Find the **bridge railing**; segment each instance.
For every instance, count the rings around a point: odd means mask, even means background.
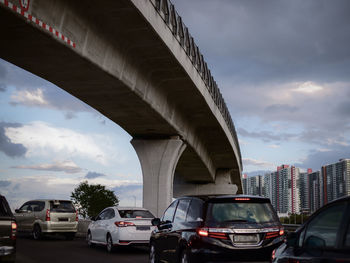
[[[232,136],[233,136],[235,145],[238,150],[240,162],[241,166],[242,166],[241,154],[235,127],[226,104],[216,82],[211,74],[211,72],[203,56],[190,33],[187,26],[183,22],[181,16],[176,11],[174,5],[170,0],[149,0],[155,8],[181,46],[184,50],[204,82],[213,100],[220,111],[229,129]]]

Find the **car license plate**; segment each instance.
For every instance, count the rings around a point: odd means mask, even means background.
[[[68,218],[59,218],[58,221],[61,222],[68,222]]]
[[[138,230],[145,231],[150,230],[150,226],[136,226],[136,230]]]
[[[258,236],[256,235],[234,235],[233,240],[236,243],[257,243],[258,241]]]

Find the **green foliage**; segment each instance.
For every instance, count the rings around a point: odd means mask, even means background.
[[[309,215],[303,214],[292,214],[288,217],[281,217],[280,220],[282,224],[302,224],[308,219]]]
[[[74,204],[78,209],[79,214],[84,218],[97,216],[99,212],[100,212],[106,207],[118,205],[119,201],[117,197],[114,192],[105,188],[105,186],[99,184],[95,185],[89,185],[87,181],[84,181],[77,186],[71,194],[71,198]]]

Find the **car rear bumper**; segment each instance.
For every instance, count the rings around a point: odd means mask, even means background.
[[[72,233],[70,232],[76,233],[78,228],[78,222],[46,222],[42,224],[41,227],[43,233]]]
[[[148,245],[149,243],[151,232],[153,230],[152,227],[148,230],[145,231],[141,230],[136,230],[135,227],[121,227],[116,230],[116,231],[112,233],[112,238],[114,242],[115,245],[125,245],[123,246],[130,245]]]
[[[232,248],[217,246],[210,243],[201,242],[201,244],[198,248],[192,247],[190,251],[191,257],[192,262],[237,262],[237,261],[241,262],[246,261],[246,262],[269,261],[271,260],[271,256],[273,249],[279,246],[282,242],[280,242],[263,247],[256,247],[236,248]]]
[[[14,246],[0,246],[0,260],[1,258],[0,262],[2,262],[3,259],[13,259],[11,258],[15,255],[16,249],[16,247]]]

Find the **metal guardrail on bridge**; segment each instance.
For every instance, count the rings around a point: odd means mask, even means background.
[[[184,50],[204,82],[211,96],[221,113],[229,129],[231,134],[235,140],[234,142],[238,151],[241,167],[242,163],[240,148],[238,143],[238,139],[234,124],[226,104],[216,82],[212,76],[210,71],[200,51],[193,38],[190,34],[186,25],[182,22],[182,18],[176,11],[174,5],[170,0],[150,0],[150,1],[164,21],[181,46]]]

